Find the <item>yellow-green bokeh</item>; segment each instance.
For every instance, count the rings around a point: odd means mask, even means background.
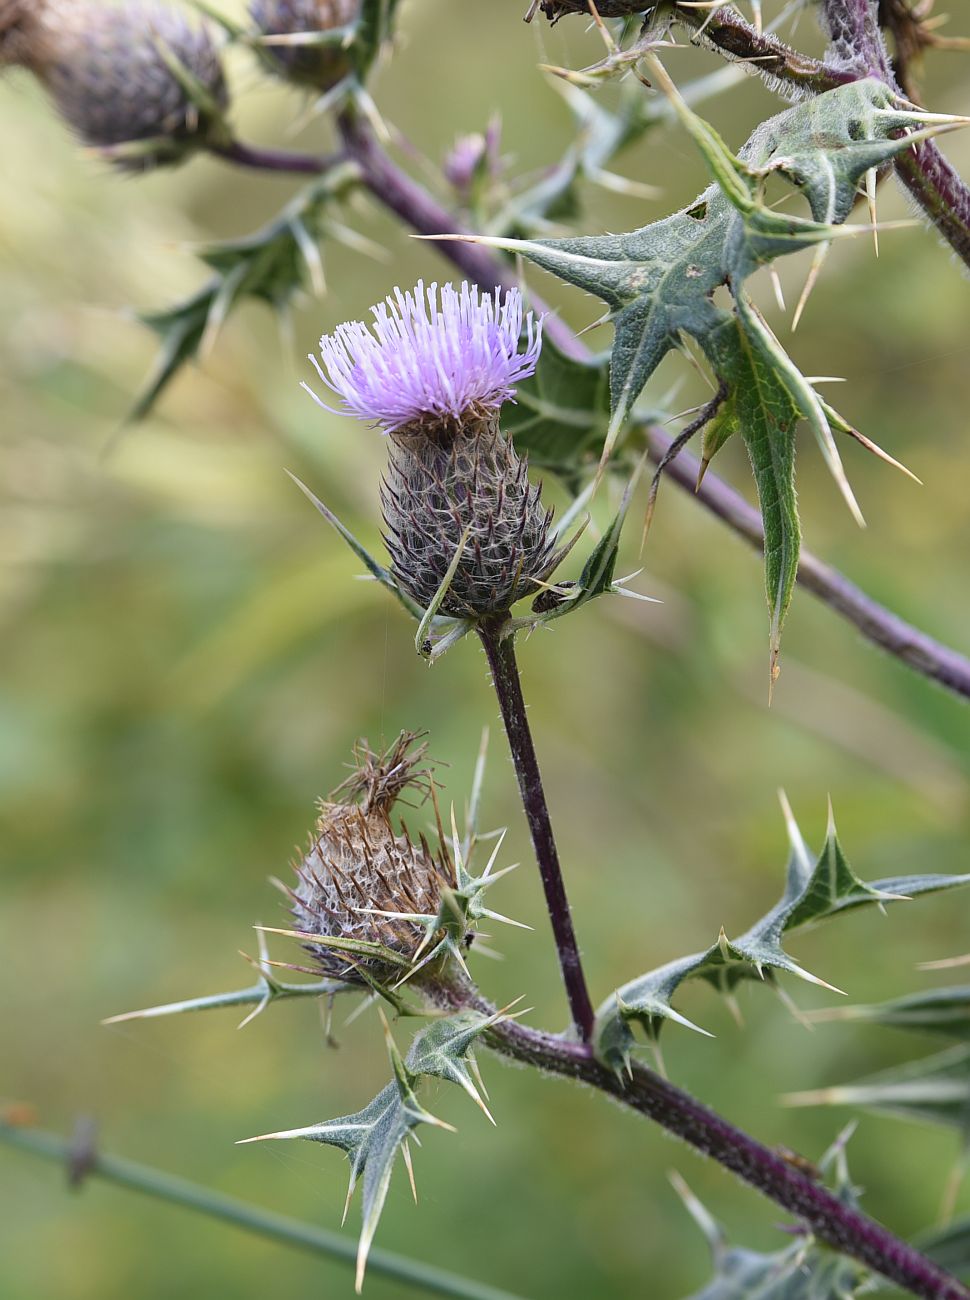
[[[45,1126],[67,1130],[78,1112],[98,1115],[105,1147],[308,1220],[337,1224],[347,1173],[339,1152],[307,1145],[235,1148],[236,1138],[356,1110],[388,1078],[377,1019],[361,1017],[327,1050],[314,1007],[284,1004],[239,1034],[233,1012],[107,1029],[98,1020],[120,1010],[237,985],[256,922],[279,916],[271,886],[310,824],[314,799],[340,781],[353,738],[428,728],[448,798],[462,807],[483,725],[493,730],[484,822],[511,827],[502,856],[524,866],[500,886],[496,906],[536,927],[494,936],[507,960],[476,968],[491,997],[526,996],[536,1021],[557,1028],[565,1017],[543,907],[481,653],[466,641],[430,670],[413,652],[413,626],[372,583],[282,472],[296,471],[373,547],[379,546],[380,435],[316,409],[297,387],[316,337],[401,284],[451,273],[437,255],[363,200],[345,216],[387,249],[386,262],[327,249],[328,296],[295,314],[295,358],[281,350],[269,311],[249,305],[233,317],[204,365],[181,374],[150,419],[107,446],[152,360],[153,339],[129,313],[164,306],[202,282],[191,242],[241,236],[272,215],[297,185],[200,159],[181,171],[126,181],[78,152],[33,85],[13,75],[1,85],[0,550],[1,1095],[33,1104]],[[526,689],[589,976],[598,997],[635,974],[747,926],[778,894],[786,852],[775,789],[784,785],[811,842],[818,843],[831,793],[845,846],[860,875],[967,870],[967,708],[880,655],[808,594],[795,595],[773,707],[767,709],[767,618],[758,559],[672,485],[664,489],[637,586],[666,603],[601,602],[521,646]],[[739,1240],[774,1248],[780,1214],[716,1169],[596,1096],[485,1061],[496,1131],[459,1095],[431,1088],[431,1103],[459,1133],[430,1132],[417,1156],[418,1209],[396,1178],[377,1241],[532,1297],[678,1297],[703,1283],[706,1249],[666,1180],[675,1166]],[[870,527],[856,530],[806,433],[798,480],[807,543],[878,597],[946,641],[967,645],[969,285],[938,238],[918,225],[884,234],[878,262],[867,238],[838,244],[794,339],[764,283],[756,286],[772,323],[806,374],[844,375],[839,408],[923,478],[921,489],[850,445],[844,455]],[[3,1212],[0,1293],[12,1300],[164,1300],[179,1295],[352,1295],[351,1273],[93,1183],[71,1198],[52,1169],[0,1151]],[[384,116],[430,160],[500,112],[504,150],[517,172],[549,163],[570,139],[567,111],[536,64],[593,62],[600,48],[580,21],[522,26],[525,0],[404,0],[401,47],[375,86]],[[769,990],[744,989],[742,1029],[708,989],[687,987],[679,1005],[718,1037],[664,1031],[668,1073],[759,1136],[817,1157],[847,1115],[781,1110],[778,1094],[844,1080],[933,1048],[932,1042],[873,1029],[798,1026]],[[930,986],[916,963],[970,950],[970,899],[958,894],[851,916],[796,942],[797,958],[861,1002]],[[951,1134],[868,1117],[850,1146],[852,1169],[871,1211],[908,1235],[932,1223],[957,1143]],[[618,166],[665,191],[655,202],[586,192],[585,230],[633,228],[680,206],[704,183],[703,165],[681,130],[641,142]],[[261,143],[326,148],[324,123],[287,139],[303,101],[258,77],[241,53],[232,61],[241,133]],[[704,108],[734,146],[777,102],[753,80]],[[926,68],[933,108],[968,111],[966,58],[938,54]],[[578,328],[600,305],[533,272],[529,278]],[[684,408],[702,392],[673,358],[654,382],[658,400],[679,376]],[[750,496],[743,450],[728,446],[716,468]],[[716,66],[710,55],[687,49],[668,61],[681,80]],[[907,217],[908,205],[888,180],[879,191],[882,217]],[[799,257],[779,267],[791,306],[808,265]],[[945,151],[970,174],[970,139],[949,136]],[[815,988],[787,985],[803,1008],[832,1000]],[[373,1300],[406,1292],[371,1278]],[[622,571],[639,567],[634,526]]]

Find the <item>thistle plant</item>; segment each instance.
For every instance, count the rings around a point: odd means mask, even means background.
[[[783,668],[782,630],[799,582],[879,646],[958,697],[970,698],[970,660],[903,621],[802,548],[795,480],[796,439],[807,426],[852,518],[865,522],[840,454],[851,439],[893,468],[910,472],[830,404],[783,344],[748,282],[794,252],[812,258],[795,325],[836,239],[891,237],[875,208],[879,185],[894,171],[951,250],[970,267],[970,192],[940,153],[935,138],[968,122],[916,102],[918,52],[941,43],[926,6],[905,0],[817,0],[812,6],[830,45],[820,59],[782,40],[787,7],[766,28],[763,7],[625,0],[534,0],[528,21],[586,19],[602,47],[587,66],[545,68],[556,78],[577,127],[568,150],[539,175],[509,177],[494,129],[459,141],[444,167],[462,210],[453,213],[387,152],[388,128],[370,91],[379,58],[394,51],[396,0],[254,0],[242,17],[203,4],[204,21],[158,4],[0,0],[0,62],[38,77],[73,130],[108,159],[136,170],[203,152],[252,171],[311,177],[275,219],[249,237],[202,250],[211,279],[189,299],[143,318],[162,340],[158,363],[132,414],[143,418],[188,360],[203,356],[238,303],[255,297],[283,317],[306,288],[324,289],[322,247],[366,247],[347,202],[365,191],[451,263],[457,281],[402,286],[394,272],[369,321],[341,321],[337,302],[319,309],[327,324],[303,386],[343,436],[384,441],[386,469],[365,489],[387,556],[374,556],[307,483],[296,483],[374,579],[414,621],[414,649],[429,665],[480,643],[505,732],[561,974],[568,1020],[561,1033],[534,1026],[521,1001],[498,1007],[481,964],[495,923],[522,924],[493,908],[492,888],[509,870],[502,833],[482,832],[486,747],[483,741],[470,791],[448,789],[420,723],[388,743],[357,742],[348,776],[334,782],[288,880],[276,880],[286,908],[281,925],[259,926],[253,985],[110,1017],[113,1022],[225,1007],[247,1007],[245,1024],[279,1000],[361,1001],[386,1043],[390,1080],[354,1113],[267,1132],[244,1142],[306,1140],[342,1149],[363,1199],[355,1284],[361,1291],[368,1261],[426,1290],[464,1296],[505,1294],[371,1250],[399,1154],[413,1186],[418,1129],[451,1127],[429,1110],[428,1079],[456,1085],[492,1121],[478,1057],[489,1054],[587,1085],[710,1157],[790,1216],[785,1244],[766,1254],[728,1246],[723,1230],[678,1173],[675,1186],[711,1246],[715,1275],[700,1297],[855,1297],[888,1284],[933,1300],[970,1296],[970,1230],[964,1225],[915,1244],[869,1217],[851,1175],[851,1134],[837,1131],[818,1161],[760,1142],[683,1089],[659,1045],[680,1030],[709,1034],[677,1005],[684,985],[701,980],[735,1009],[740,987],[773,987],[803,1021],[845,1020],[918,1028],[960,1040],[956,1047],[848,1085],[796,1092],[791,1105],[838,1103],[951,1124],[966,1142],[970,1104],[969,991],[961,985],[855,1007],[800,1011],[789,992],[796,980],[839,993],[790,950],[801,932],[860,908],[877,908],[970,884],[970,875],[923,871],[864,879],[848,861],[831,806],[822,846],[810,849],[785,798],[777,902],[738,933],[716,932],[691,955],[615,972],[594,998],[586,974],[519,670],[519,645],[533,633],[618,598],[652,601],[616,569],[629,532],[649,549],[664,476],[763,552],[768,616],[768,691]],[[580,182],[644,193],[612,171],[624,149],[677,120],[709,170],[709,184],[681,210],[617,234],[585,227]],[[332,127],[336,147],[327,155],[255,147],[237,138],[223,66],[237,56],[312,98]],[[732,148],[702,106],[734,77],[675,81],[666,67],[675,31],[750,71],[789,102]],[[597,356],[523,282],[524,264],[603,301],[611,347]],[[711,397],[677,416],[647,387],[670,354],[688,358],[709,382]],[[92,1152],[85,1169],[238,1221],[248,1214]],[[760,509],[753,509],[709,467],[732,437],[747,449]],[[8,1120],[0,1138],[44,1154],[60,1154],[58,1143]],[[626,923],[607,848],[594,867],[619,928]]]

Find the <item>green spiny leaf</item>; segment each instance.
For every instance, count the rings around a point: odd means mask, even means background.
[[[845,1020],[872,1023],[890,1027],[917,1031],[962,1041],[970,1041],[970,986],[957,986],[914,993],[878,1004],[828,1008],[811,1013],[811,1021]]]
[[[143,314],[140,319],[160,337],[162,346],[151,375],[128,417],[133,421],[143,419],[184,364],[197,358],[239,301],[249,298],[265,302],[277,312],[285,312],[294,296],[311,284],[321,291],[318,245],[327,233],[341,234],[328,220],[328,208],[342,196],[352,182],[350,170],[341,166],[309,186],[271,224],[243,239],[205,246],[199,252],[200,259],[216,273],[202,288],[182,302],[164,311]]]
[[[351,48],[357,78],[362,84],[366,79],[381,50],[392,34],[395,13],[400,0],[362,0],[360,14],[355,24],[354,39]]]
[[[784,1300],[846,1300],[871,1289],[872,1275],[856,1261],[838,1254],[807,1236],[775,1252],[765,1253],[730,1246],[724,1228],[690,1191],[680,1178],[676,1177],[673,1184],[707,1240],[711,1252],[715,1275],[707,1285],[688,1300]],[[833,1191],[847,1205],[857,1206],[858,1192],[850,1181],[844,1151],[849,1130],[841,1135],[820,1161],[818,1173],[820,1177],[834,1168]]]
[[[787,1095],[783,1101],[793,1106],[836,1105],[856,1106],[906,1119],[939,1124],[956,1129],[965,1143],[970,1142],[970,1044],[961,1044],[936,1054],[884,1070],[849,1084]]]
[[[831,814],[825,844],[813,863],[798,827],[785,807],[790,846],[785,889],[777,904],[741,937],[729,939],[723,929],[716,942],[704,951],[670,962],[622,986],[597,1012],[595,1042],[599,1057],[617,1071],[627,1067],[635,1042],[630,1026],[638,1023],[650,1041],[655,1042],[665,1021],[671,1019],[695,1030],[699,1028],[673,1009],[672,1000],[679,986],[689,979],[702,978],[724,995],[730,995],[742,980],[774,981],[778,972],[786,972],[813,983],[831,987],[796,963],[781,946],[785,933],[817,923],[857,906],[909,899],[912,895],[970,884],[970,875],[893,878],[866,884],[851,869],[840,846]]]
[[[755,270],[784,254],[827,242],[842,232],[862,177],[914,142],[899,133],[924,120],[929,133],[946,128],[896,106],[889,88],[871,78],[829,92],[792,108],[761,125],[735,157],[713,129],[694,114],[670,86],[672,102],[704,154],[716,181],[682,212],[627,234],[535,240],[492,239],[607,303],[615,329],[610,376],[612,415],[604,449],[607,454],[619,437],[642,390],[662,359],[688,334],[700,345],[720,381],[726,383],[730,402],[705,450],[709,456],[735,426],[745,434],[766,513],[766,568],[773,661],[797,566],[799,538],[793,480],[793,435],[799,418],[808,420],[851,508],[859,515],[843,474],[824,406],[742,294],[743,283]],[[766,205],[764,179],[776,171],[804,193],[812,213],[811,219],[782,213]],[[715,304],[715,293],[725,285],[734,299],[734,312]],[[755,397],[748,396],[753,377],[758,382]]]

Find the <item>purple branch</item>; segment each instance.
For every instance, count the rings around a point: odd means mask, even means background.
[[[419,184],[394,164],[380,146],[366,122],[353,110],[347,109],[338,115],[337,125],[348,156],[356,162],[361,171],[362,180],[374,199],[400,217],[420,235],[471,234],[452,213],[443,207]],[[489,293],[497,287],[509,288],[518,287],[518,280],[509,267],[483,246],[449,240],[438,245],[440,253],[472,280]],[[585,350],[568,327],[553,314],[546,314],[544,331],[564,353],[575,358],[586,355]],[[549,311],[536,295],[530,293],[530,304],[540,313]]]
[[[793,1215],[819,1240],[858,1261],[917,1296],[932,1300],[967,1300],[970,1292],[959,1282],[903,1240],[840,1199],[820,1183],[660,1076],[638,1064],[625,1079],[597,1062],[589,1047],[504,1019],[487,1031],[487,1044],[501,1054],[543,1070],[588,1084],[650,1119],[724,1167]],[[452,990],[454,1006],[472,1003],[487,1012],[492,1009],[467,990]]]
[[[317,175],[325,173],[344,159],[344,154],[322,155],[309,155],[272,149],[266,149],[250,146],[238,141],[222,146],[210,146],[210,152],[228,162],[248,168],[287,174]]]
[[[853,625],[872,644],[886,651],[915,671],[936,682],[965,699],[970,699],[970,660],[916,628],[875,601],[840,573],[803,548],[801,552],[798,571],[798,582]],[[762,551],[764,543],[763,523],[759,511],[714,474],[707,473],[699,488],[695,487],[700,466],[699,460],[683,451],[665,467],[665,476],[670,477],[755,548]],[[658,425],[645,426],[651,459],[659,464],[672,446],[671,437]]]
[[[544,890],[564,983],[574,1024],[583,1042],[588,1043],[593,1030],[594,1013],[584,975],[535,750],[528,722],[515,655],[513,636],[507,635],[504,621],[496,624],[481,623],[478,630],[491,671],[493,684],[499,703]]]

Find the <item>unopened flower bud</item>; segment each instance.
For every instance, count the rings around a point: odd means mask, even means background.
[[[219,124],[227,93],[219,56],[207,26],[189,20],[180,10],[156,0],[129,0],[121,5],[93,0],[11,0],[0,0],[0,58],[26,66],[45,85],[62,116],[88,145],[115,151],[118,164],[134,171],[177,160],[206,141]],[[4,35],[4,14],[13,15]]]
[[[381,494],[394,579],[423,609],[431,604],[458,550],[462,555],[439,608],[441,613],[461,618],[478,618],[506,612],[517,600],[534,595],[558,558],[550,529],[551,515],[541,504],[541,486],[530,484],[526,463],[499,429],[497,415],[465,428],[460,435],[392,435],[389,465]]]
[[[407,789],[427,797],[431,780],[430,769],[421,766],[427,750],[425,745],[415,746],[416,734],[404,732],[389,749],[379,754],[361,740],[355,751],[355,772],[320,805],[320,814],[306,853],[295,867],[299,883],[290,894],[297,929],[304,934],[368,945],[378,945],[407,960],[415,956],[427,935],[427,926],[404,918],[401,914],[438,916],[444,885],[451,883],[452,869],[445,849],[435,857],[423,835],[414,843],[402,821],[395,827],[390,817],[396,802]],[[379,980],[394,974],[389,962],[366,950],[346,951],[310,941],[307,945],[321,971],[338,979],[361,982],[358,967]]]
[[[362,0],[251,0],[250,15],[263,36],[283,37],[332,32],[348,25],[358,17]],[[322,91],[329,90],[350,72],[350,66],[346,52],[338,43],[282,41],[264,44],[271,65],[286,79]]]
[[[523,313],[521,295],[514,289],[483,296],[465,283],[459,292],[449,285],[427,289],[421,282],[413,293],[396,293],[374,309],[371,330],[359,322],[346,323],[321,340],[322,365],[313,360],[322,381],[343,400],[343,411],[379,424],[390,437],[389,464],[382,495],[393,577],[421,608],[429,608],[455,562],[450,582],[438,608],[442,614],[475,620],[507,612],[518,599],[535,594],[561,558],[549,526],[552,515],[541,506],[540,488],[529,483],[527,465],[499,428],[499,409],[514,393],[516,384],[534,372],[541,346],[541,325]],[[526,345],[522,354],[517,350],[524,326]]]

